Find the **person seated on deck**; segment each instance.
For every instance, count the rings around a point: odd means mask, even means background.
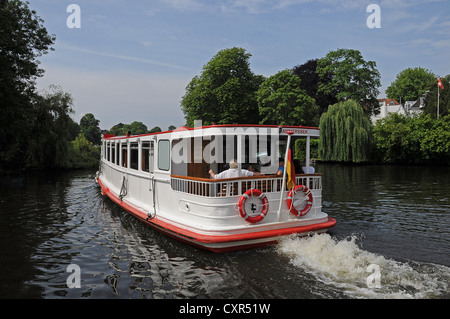
[[[315,173],[315,169],[314,167],[310,165],[309,168],[309,172],[307,172],[306,163],[306,161],[303,161],[302,164],[302,170],[304,174],[313,174]]]
[[[279,163],[279,167],[276,173],[275,174],[279,176],[282,176],[284,171],[284,160],[280,158]]]
[[[211,178],[216,179],[237,178],[239,175],[238,165],[235,161],[231,161],[229,164],[230,168],[218,174],[216,174],[211,170],[209,170],[209,175],[210,173]],[[241,177],[253,176],[260,175],[260,173],[251,171],[245,169],[241,169]]]

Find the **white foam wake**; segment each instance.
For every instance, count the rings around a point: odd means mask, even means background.
[[[336,288],[352,298],[448,298],[448,285],[450,281],[450,268],[445,266],[432,264],[411,262],[403,263],[363,250],[356,244],[357,236],[352,236],[342,240],[338,240],[325,233],[307,237],[292,237],[282,240],[278,247],[279,251],[289,257],[292,264],[315,276],[320,281]]]

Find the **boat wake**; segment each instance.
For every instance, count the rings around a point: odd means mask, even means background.
[[[350,298],[368,298],[375,299],[390,298],[409,299],[440,298],[449,298],[448,287],[450,280],[450,267],[428,263],[420,263],[411,261],[405,262],[399,262],[361,249],[357,244],[358,236],[353,236],[340,240],[332,237],[327,233],[306,237],[290,237],[282,240],[278,246],[279,253],[287,255],[293,265],[312,275],[318,280],[329,287],[334,287],[334,290],[342,292]]]

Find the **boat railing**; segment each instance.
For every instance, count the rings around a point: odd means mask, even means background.
[[[282,177],[275,175],[263,175],[250,177],[246,177],[226,179],[214,179],[198,178],[186,176],[171,175],[171,188],[175,191],[206,197],[227,197],[241,195],[250,189],[258,189],[265,193],[269,193],[280,192],[282,187]],[[312,190],[322,189],[322,174],[302,174],[300,175],[296,175],[296,185],[304,185],[308,187]]]

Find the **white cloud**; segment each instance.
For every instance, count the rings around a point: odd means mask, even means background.
[[[159,0],[161,1],[165,4],[166,4],[178,10],[183,11],[198,11],[203,10],[206,6],[202,3],[200,1],[194,0]]]
[[[122,60],[137,62],[147,64],[159,66],[174,69],[189,70],[193,69],[174,64],[158,61],[131,56],[99,51],[87,49],[80,47],[75,47],[62,44],[61,43],[60,48],[66,49],[79,52],[91,54],[101,56],[114,58]],[[148,41],[142,41],[141,44],[145,46],[150,46],[152,42]]]

